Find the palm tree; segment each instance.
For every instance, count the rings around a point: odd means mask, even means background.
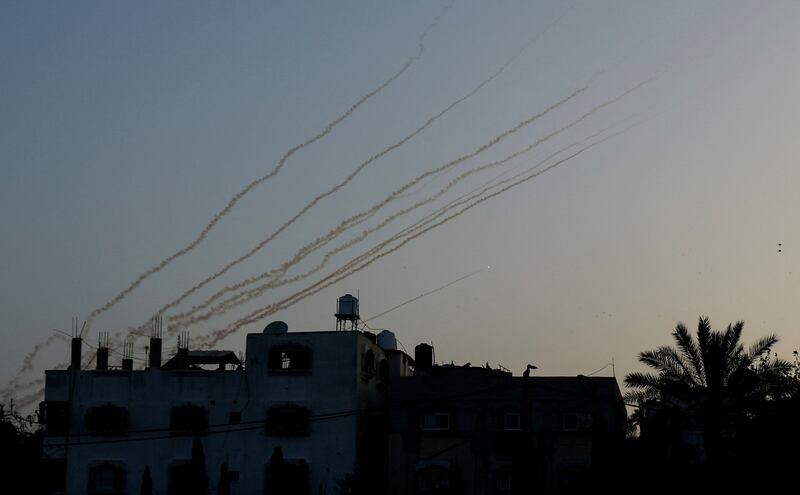
[[[662,346],[654,350],[640,353],[639,360],[656,371],[647,373],[636,372],[626,375],[625,385],[631,389],[626,395],[626,399],[641,404],[652,401],[660,401],[662,406],[678,405],[685,415],[698,423],[702,431],[707,455],[710,461],[720,455],[720,442],[746,414],[746,405],[753,400],[767,398],[770,379],[788,371],[790,363],[770,356],[771,349],[779,340],[774,333],[758,340],[746,350],[740,341],[744,323],[741,321],[728,325],[725,331],[712,330],[708,317],[700,316],[698,324],[696,340],[681,322],[671,332],[677,346]]]

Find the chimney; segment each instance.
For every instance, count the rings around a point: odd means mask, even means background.
[[[430,344],[422,343],[415,347],[415,370],[429,370],[433,365],[433,348]]]
[[[161,368],[162,338],[151,337],[150,341],[149,356],[149,367],[152,368],[157,369]]]
[[[81,366],[81,355],[82,339],[79,337],[73,337],[71,344],[71,362],[70,369],[74,371],[80,370]]]
[[[109,349],[106,347],[98,347],[97,351],[96,366],[96,370],[108,370]]]

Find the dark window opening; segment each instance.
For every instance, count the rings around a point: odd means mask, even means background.
[[[233,411],[229,413],[229,424],[237,424],[241,423],[241,412],[237,411]]]
[[[205,434],[208,426],[208,412],[202,407],[190,404],[174,407],[171,409],[170,426],[172,434],[190,434],[192,435]]]
[[[310,411],[302,406],[292,405],[284,405],[270,408],[267,413],[265,431],[268,436],[285,437],[310,436]]]
[[[233,481],[239,481],[240,475],[240,474],[238,470],[236,471],[228,471],[228,480]]]
[[[522,429],[521,414],[519,413],[504,413],[502,416],[502,429],[506,431],[518,431]]]
[[[287,345],[270,348],[268,359],[268,368],[271,373],[306,373],[311,371],[311,350],[305,346]]]
[[[375,363],[375,356],[373,350],[367,350],[364,354],[363,360],[362,371],[366,374],[370,375],[374,375],[376,370]]]
[[[498,491],[503,492],[508,492],[512,490],[512,471],[510,466],[503,466],[497,470],[496,481],[496,487]]]
[[[60,432],[66,431],[68,427],[70,412],[70,403],[67,401],[46,401],[41,403],[40,415],[45,425],[45,431],[49,433]]]
[[[88,491],[89,495],[110,495],[123,494],[125,490],[125,470],[120,464],[104,463],[99,465],[94,466],[89,469],[88,484]]]
[[[44,464],[44,486],[47,494],[56,493],[64,493],[66,489],[66,459],[45,459]]]
[[[378,368],[378,377],[379,381],[385,384],[389,382],[390,376],[390,369],[388,360],[385,359],[380,361]]]
[[[308,463],[303,459],[286,459],[279,465],[267,464],[265,471],[265,494],[282,493],[296,495],[311,495]]]
[[[593,423],[593,419],[591,414],[585,413],[565,413],[562,417],[562,426],[563,430],[568,431],[591,430]]]
[[[128,422],[128,410],[124,407],[107,404],[102,406],[90,408],[86,413],[84,420],[85,427],[87,431],[95,433],[103,433],[107,434],[122,433],[127,432]]]
[[[421,492],[430,492],[442,489],[449,485],[449,473],[446,468],[437,466],[432,466],[421,469],[417,474],[418,476],[418,487]]]
[[[426,413],[420,415],[419,427],[421,430],[432,431],[442,431],[451,429],[451,418],[449,413]]]
[[[185,461],[175,461],[169,466],[168,483],[168,495],[189,495],[191,490],[192,475],[191,462],[187,460]]]

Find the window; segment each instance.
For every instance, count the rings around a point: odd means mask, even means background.
[[[284,493],[300,495],[310,495],[309,464],[303,459],[286,459],[279,465],[267,464],[265,471],[265,494],[280,493]]]
[[[384,359],[380,361],[378,368],[378,378],[381,383],[386,384],[389,382],[390,376],[390,368],[388,360]]]
[[[208,426],[208,412],[203,408],[199,406],[191,404],[184,405],[173,407],[171,411],[170,423],[170,427],[172,434],[182,435],[183,434],[192,435],[205,434]]]
[[[64,493],[66,489],[66,459],[60,458],[54,459],[44,459],[44,481],[45,493],[51,494],[54,493]]]
[[[111,463],[105,463],[93,466],[89,469],[88,484],[88,491],[89,495],[115,495],[124,493],[125,479],[125,473],[122,465]]]
[[[565,413],[563,416],[563,430],[567,431],[590,430],[593,424],[593,419],[591,414],[585,413]]]
[[[363,360],[362,371],[366,374],[370,375],[374,375],[376,370],[375,363],[375,356],[373,350],[367,350],[364,354]]]
[[[302,406],[294,405],[283,405],[273,407],[268,410],[265,427],[265,431],[268,436],[283,437],[297,437],[310,435],[310,411]]]
[[[423,430],[433,431],[440,430],[450,430],[451,426],[450,423],[450,414],[446,413],[425,413],[420,416],[420,429]]]
[[[44,422],[46,432],[50,433],[65,432],[68,426],[70,413],[68,401],[46,401],[41,404],[41,416]]]
[[[521,417],[520,413],[504,413],[502,417],[502,429],[506,431],[518,431],[522,429]]]
[[[128,421],[128,410],[124,407],[109,404],[88,409],[84,418],[85,427],[87,431],[100,434],[104,433],[106,434],[123,433],[127,431]]]
[[[418,473],[418,486],[420,491],[434,491],[449,485],[449,471],[443,467],[435,466],[431,466],[421,469]]]
[[[510,466],[503,466],[497,470],[496,481],[496,486],[498,491],[504,492],[511,491],[512,487],[512,471]]]
[[[191,461],[185,460],[172,462],[169,467],[168,488],[168,495],[189,495],[191,488],[191,478],[192,476]]]
[[[241,422],[241,412],[237,411],[233,411],[229,413],[229,424],[240,424]]]
[[[311,369],[311,353],[310,349],[304,346],[292,345],[284,345],[271,348],[269,352],[268,361],[268,369],[270,373],[308,373]]]

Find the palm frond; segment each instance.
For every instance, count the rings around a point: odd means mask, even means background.
[[[749,349],[746,358],[750,363],[754,362],[757,358],[770,351],[771,349],[779,340],[777,335],[773,334],[763,337],[752,344]]]
[[[683,323],[678,323],[675,328],[672,334],[680,350],[690,361],[694,370],[694,375],[699,383],[703,385],[704,379],[704,373],[701,356],[698,347],[693,338]]]
[[[625,386],[631,388],[654,389],[660,389],[662,381],[658,375],[651,373],[634,372],[627,375],[624,380]]]
[[[697,336],[698,345],[700,356],[704,366],[704,372],[705,368],[706,355],[709,349],[710,340],[712,332],[709,320],[707,316],[701,316],[698,323]]]
[[[696,386],[700,385],[694,373],[693,373],[691,364],[674,348],[667,346],[662,346],[653,351],[648,351],[640,353],[639,360],[659,372],[662,379],[667,379],[673,381],[682,381],[691,386]]]
[[[723,338],[723,348],[728,356],[733,356],[739,344],[739,343],[743,329],[744,322],[740,320],[733,324],[728,325]]]

